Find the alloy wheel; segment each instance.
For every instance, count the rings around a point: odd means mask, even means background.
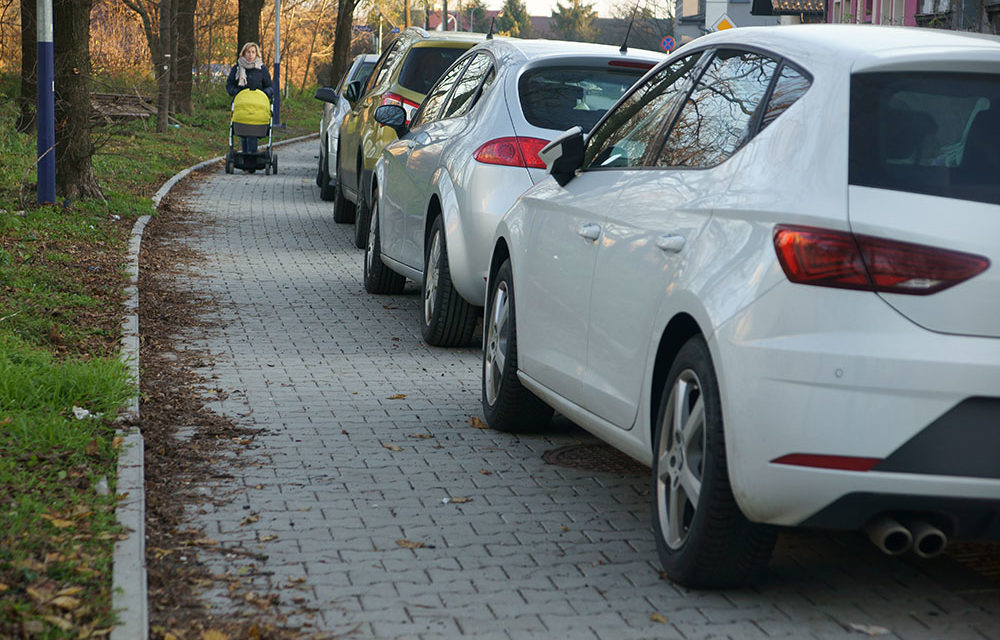
[[[424,277],[424,321],[426,325],[430,325],[434,318],[436,310],[437,296],[441,255],[441,250],[440,233],[436,232],[432,237]]]
[[[378,213],[377,210],[378,204],[376,200],[372,204],[369,215],[369,228],[365,256],[365,269],[368,274],[372,274],[375,257],[375,242]]]
[[[663,430],[657,454],[656,500],[660,529],[663,533],[665,543],[672,549],[680,549],[685,543],[698,507],[704,470],[706,447],[706,415],[701,382],[695,372],[690,369],[686,369],[677,376],[670,393],[666,410],[663,415]]]
[[[506,281],[499,281],[494,294],[487,325],[487,337],[485,349],[484,371],[486,401],[491,406],[495,404],[499,396],[502,377],[505,369],[508,342],[510,335],[510,322],[508,291]]]

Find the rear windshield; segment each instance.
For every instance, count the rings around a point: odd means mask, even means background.
[[[462,48],[424,47],[414,47],[410,51],[401,68],[398,79],[399,84],[405,88],[422,94],[426,94],[447,68],[466,51]]]
[[[562,131],[579,125],[584,131],[590,131],[605,113],[648,69],[642,69],[601,67],[559,67],[530,70],[521,76],[518,86],[520,103],[525,119],[534,126]]]
[[[856,185],[1000,204],[1000,74],[981,74],[907,72],[858,74],[851,78],[849,182]]]

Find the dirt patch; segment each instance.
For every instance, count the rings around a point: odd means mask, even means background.
[[[214,482],[235,473],[258,432],[238,425],[206,408],[208,402],[225,398],[225,392],[195,370],[212,363],[211,354],[184,345],[181,336],[195,336],[218,330],[218,301],[190,287],[192,275],[204,259],[185,244],[185,239],[211,225],[202,215],[183,206],[183,197],[205,174],[195,174],[172,192],[145,229],[140,260],[140,298],[141,428],[145,440],[146,490],[146,536],[151,638],[201,639],[206,631],[219,631],[229,638],[285,639],[306,637],[297,629],[287,627],[277,607],[281,597],[275,593],[262,593],[248,573],[211,574],[202,561],[211,554],[262,561],[267,558],[247,549],[224,548],[190,523],[189,513],[227,498],[204,490]],[[234,611],[213,612],[200,597],[208,588],[225,591],[232,599]]]

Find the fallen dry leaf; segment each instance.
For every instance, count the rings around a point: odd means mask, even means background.
[[[418,439],[430,439],[434,437],[432,434],[422,433],[415,433],[411,434],[407,434],[407,437]]]
[[[44,616],[44,620],[63,631],[72,631],[75,627],[72,622],[57,616],[47,615],[49,616]]]
[[[401,547],[410,549],[425,548],[426,545],[422,542],[416,541],[411,541],[404,538],[396,540],[396,544]]]
[[[222,631],[214,630],[207,630],[202,632],[201,636],[201,640],[228,640],[228,635]]]
[[[270,534],[261,537],[259,542],[266,542],[274,540],[278,538],[278,535],[274,534]]]
[[[395,394],[393,395],[388,397],[387,399],[394,400],[405,399],[407,396],[407,394]]]
[[[651,621],[660,623],[665,624],[668,622],[666,617],[658,613],[653,613],[650,617]]]
[[[481,429],[487,429],[490,427],[485,423],[477,416],[470,416],[468,420],[468,424],[474,428]]]
[[[112,441],[112,445],[113,449],[117,450],[120,449],[123,443],[123,439],[119,436],[115,436]]]
[[[88,442],[85,448],[85,453],[90,456],[96,456],[99,452],[97,439],[93,439]]]
[[[51,600],[51,604],[64,610],[69,611],[76,610],[81,605],[81,601],[77,598],[69,596],[58,596]]]
[[[0,426],[5,426],[11,424],[12,424],[12,418],[8,416],[2,419],[0,419]]]
[[[240,523],[241,526],[244,526],[248,524],[255,523],[259,521],[259,515],[251,515],[243,518]]]
[[[869,636],[876,636],[887,635],[891,632],[887,628],[875,625],[850,623],[850,627],[854,630]]]
[[[481,469],[479,472],[480,474],[485,475],[492,475],[493,472],[487,469]]]
[[[10,589],[9,585],[2,583],[0,583],[0,593],[2,593]]]
[[[42,514],[41,517],[47,520],[54,526],[61,529],[73,526],[74,522],[70,520],[47,514]]]
[[[382,446],[387,449],[391,451],[401,451],[404,449],[401,447],[396,445],[388,444],[384,444],[383,442]]]
[[[449,503],[456,504],[460,504],[467,503],[472,501],[472,497],[461,496],[457,496],[449,499]]]

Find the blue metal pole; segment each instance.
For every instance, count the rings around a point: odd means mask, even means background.
[[[38,204],[55,203],[56,199],[55,168],[54,96],[54,61],[52,0],[37,0],[36,6],[37,18],[37,188]]]
[[[273,86],[274,90],[273,107],[273,115],[272,126],[281,126],[280,109],[281,98],[280,85],[280,58],[281,54],[280,43],[280,16],[281,4],[280,0],[275,0],[276,4],[275,13],[275,46]]]

